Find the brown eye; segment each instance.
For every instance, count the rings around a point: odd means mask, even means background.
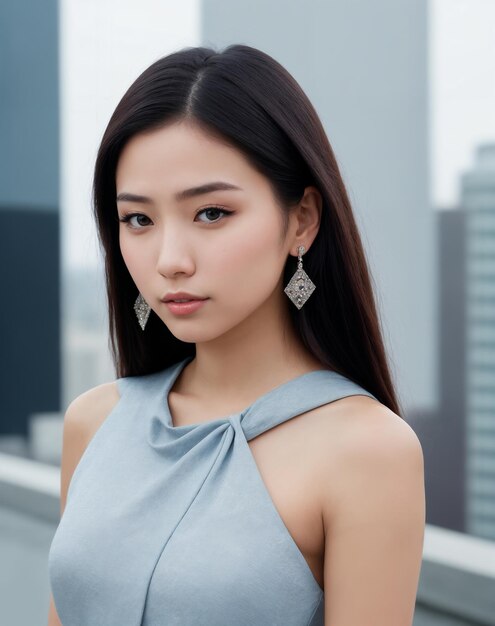
[[[131,219],[135,217],[138,218],[143,218],[146,220],[150,219],[149,218],[143,214],[135,213],[125,214],[122,218],[119,219],[120,222],[132,224]],[[149,224],[143,224],[138,222],[139,226],[133,225],[130,226],[131,228],[136,229],[140,229],[140,226],[145,226]]]
[[[213,218],[221,212],[225,216],[231,215],[232,211],[228,211],[218,206],[212,206],[201,210],[196,214],[198,215],[203,214],[207,215],[208,219],[205,223],[214,223],[220,221],[220,219],[210,219],[212,216]],[[199,220],[202,221],[204,220]]]

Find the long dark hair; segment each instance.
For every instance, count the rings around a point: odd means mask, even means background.
[[[187,47],[159,59],[142,72],[120,100],[106,128],[97,154],[93,184],[93,206],[99,240],[103,250],[108,303],[110,347],[118,377],[152,373],[195,354],[195,344],[178,340],[152,310],[144,333],[138,325],[133,306],[138,290],[127,269],[120,252],[115,177],[117,162],[125,144],[134,134],[155,129],[185,118],[192,120],[207,131],[234,146],[267,178],[281,207],[286,225],[289,208],[301,199],[306,186],[315,185],[322,197],[322,212],[318,234],[304,257],[304,268],[317,287],[300,311],[287,299],[292,321],[305,345],[320,362],[359,384],[395,413],[402,417],[389,369],[371,284],[371,275],[350,203],[334,153],[315,109],[297,82],[284,67],[267,54],[251,46],[236,44],[219,51],[206,47]],[[288,283],[296,268],[298,258],[289,255],[284,270],[284,284]]]

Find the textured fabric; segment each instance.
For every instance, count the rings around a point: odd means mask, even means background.
[[[290,626],[324,626],[324,594],[278,512],[266,488],[247,442],[265,431],[308,410],[350,395],[373,395],[346,378],[330,370],[317,370],[301,375],[265,393],[242,412],[206,422],[173,427],[168,400],[168,392],[191,356],[155,374],[116,379],[121,397],[88,444],[74,472],[68,491],[66,507],[51,544],[48,560],[49,577],[55,604],[63,626]]]

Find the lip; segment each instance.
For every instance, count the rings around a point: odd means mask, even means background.
[[[160,300],[163,302],[167,302],[171,300],[178,299],[199,300],[203,300],[208,299],[197,295],[184,292],[180,291],[175,293],[169,292]]]
[[[203,299],[196,299],[189,302],[184,302],[180,303],[171,301],[166,301],[165,303],[169,310],[173,313],[177,315],[186,315],[192,313],[196,311],[204,305],[208,298]]]

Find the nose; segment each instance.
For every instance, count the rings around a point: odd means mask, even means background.
[[[173,230],[167,228],[161,239],[157,260],[157,271],[163,276],[169,278],[179,274],[191,275],[195,269],[195,265],[189,245],[184,236],[181,236],[177,229]]]

